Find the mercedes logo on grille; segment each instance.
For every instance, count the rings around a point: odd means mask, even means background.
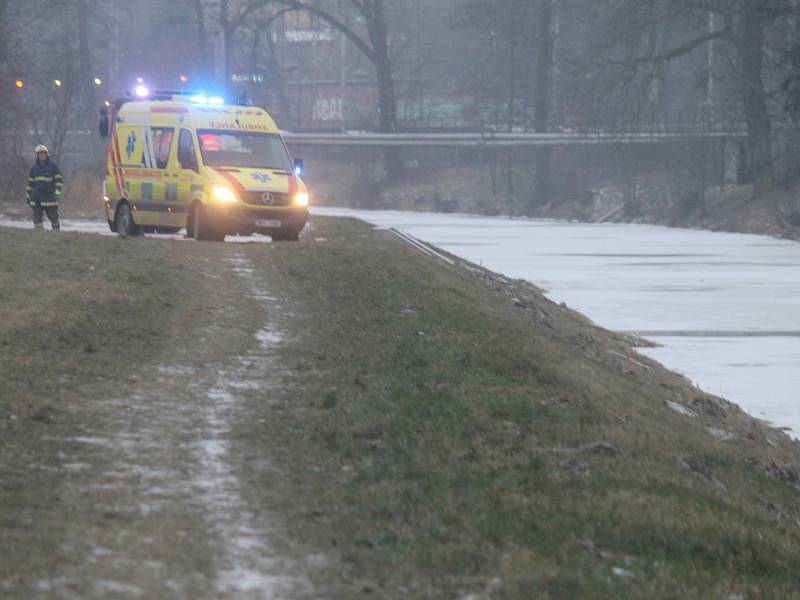
[[[274,195],[270,192],[265,192],[262,196],[262,200],[263,204],[268,205],[272,205],[275,203],[275,199]]]

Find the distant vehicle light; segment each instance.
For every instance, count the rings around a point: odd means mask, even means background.
[[[143,84],[144,82],[144,78],[140,76],[138,78],[137,76],[136,82],[139,84]]]
[[[137,97],[141,98],[145,98],[149,96],[150,92],[150,91],[146,86],[142,85],[138,85],[135,89],[135,93]]]
[[[294,200],[295,205],[303,207],[307,207],[309,204],[309,197],[308,193],[300,192],[295,195]]]
[[[103,82],[101,78],[97,77],[93,79],[93,81],[96,86],[101,86]]]
[[[54,81],[54,85],[57,87],[62,87],[63,83],[62,80],[58,79],[55,79]]]
[[[25,83],[24,80],[19,79],[15,81],[15,86],[19,89],[21,89],[25,87]]]
[[[228,203],[235,203],[237,199],[235,194],[229,188],[219,185],[215,185],[213,188],[214,196],[216,200],[221,202]]]
[[[179,80],[183,83],[187,83],[189,79],[188,76],[184,75],[180,75]]]

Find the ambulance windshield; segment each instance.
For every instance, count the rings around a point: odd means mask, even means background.
[[[206,166],[215,167],[259,168],[292,171],[291,160],[281,138],[274,134],[232,131],[208,130],[198,130],[197,134],[203,161]]]

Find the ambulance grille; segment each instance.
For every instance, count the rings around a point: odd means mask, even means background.
[[[291,203],[291,196],[285,193],[269,192],[245,192],[241,194],[242,200],[245,204],[257,206],[289,206]]]

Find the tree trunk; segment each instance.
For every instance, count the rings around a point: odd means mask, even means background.
[[[205,72],[209,72],[208,47],[208,39],[206,27],[206,23],[202,0],[195,0],[195,16],[196,20],[198,44],[198,55],[202,70]]]
[[[79,74],[83,82],[83,90],[85,103],[83,113],[85,126],[90,129],[94,129],[96,112],[97,110],[93,68],[92,68],[88,29],[90,16],[86,0],[78,0],[76,5],[78,25],[78,48]]]
[[[362,14],[367,19],[366,24],[374,55],[374,65],[377,79],[379,112],[379,129],[381,133],[397,133],[397,106],[388,41],[388,37],[383,0],[374,0],[372,14]],[[403,173],[402,157],[398,148],[392,147],[384,149],[386,177],[391,181],[401,178]]]
[[[509,81],[507,113],[507,128],[509,133],[513,133],[514,123],[516,117],[515,110],[517,99],[517,77],[518,77],[516,60],[517,56],[517,47],[518,41],[515,33],[513,33],[510,42],[508,60],[508,71]]]
[[[553,0],[541,0],[538,24],[538,30],[534,99],[534,128],[537,133],[547,133],[551,102],[552,75],[554,60],[553,19]]]
[[[767,96],[763,80],[763,70],[764,50],[766,42],[764,8],[758,3],[742,0],[742,28],[739,49],[741,61],[740,85],[748,134],[748,143],[753,179],[756,191],[760,193],[770,190],[774,184],[774,169],[771,142],[772,128],[767,106]]]
[[[553,20],[553,0],[540,0],[536,52],[536,62],[534,100],[534,128],[537,133],[546,133],[549,128],[549,122],[551,103],[552,77],[554,61]],[[535,193],[532,204],[537,207],[544,204],[550,199],[551,191],[551,183],[550,178],[552,150],[546,146],[537,150],[535,181]]]
[[[232,52],[232,33],[231,29],[229,8],[230,0],[221,0],[220,5],[220,12],[219,23],[223,38],[222,42],[223,62],[221,69],[220,78],[223,80],[220,82],[223,87],[223,91],[227,90],[230,69]]]

